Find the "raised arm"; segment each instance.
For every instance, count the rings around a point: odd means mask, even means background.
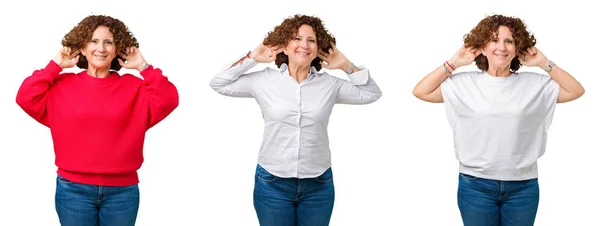
[[[330,70],[337,69],[345,71],[348,74],[350,81],[338,79],[339,85],[337,100],[337,103],[348,104],[366,104],[374,102],[380,98],[382,94],[381,90],[375,82],[370,76],[369,71],[362,67],[357,67],[346,58],[337,48],[334,43],[330,43],[332,47],[328,52],[319,51],[318,57],[322,60],[320,63],[322,67]]]
[[[217,92],[223,95],[235,97],[253,97],[253,90],[252,85],[253,81],[251,76],[245,76],[245,72],[251,69],[259,63],[269,63],[275,60],[277,54],[281,52],[283,48],[277,47],[269,47],[261,44],[255,48],[256,49],[240,58],[236,59],[236,62],[226,65],[210,82],[210,86]]]
[[[535,47],[530,47],[527,51],[520,54],[519,59],[522,65],[529,66],[536,66],[541,68],[548,72],[550,77],[560,86],[558,98],[556,103],[563,103],[571,101],[577,99],[583,95],[585,91],[582,85],[572,76],[567,72],[558,66],[550,63],[551,61],[545,56]]]
[[[46,107],[48,98],[48,92],[56,81],[66,74],[60,74],[63,68],[70,68],[77,64],[79,57],[79,51],[72,52],[70,48],[62,47],[54,59],[50,61],[44,69],[34,71],[32,75],[26,78],[19,89],[16,98],[17,104],[29,115],[37,121],[49,127],[48,116],[46,111]]]
[[[338,90],[337,103],[346,104],[367,104],[372,103],[379,99],[382,95],[382,92],[379,87],[375,82],[370,76],[369,71],[365,68],[363,68],[359,71],[348,75],[350,79],[350,81],[338,79],[341,83]]]
[[[413,90],[413,95],[421,100],[434,103],[444,103],[440,86],[440,84],[456,69],[466,65],[470,65],[481,52],[481,50],[473,49],[462,46],[451,59],[445,62],[427,75],[417,84]]]
[[[148,129],[152,127],[168,116],[179,104],[179,98],[177,88],[163,74],[161,70],[150,65],[145,61],[139,50],[135,47],[129,47],[120,55],[127,61],[118,60],[122,67],[129,69],[135,69],[139,71],[144,80],[141,94],[143,98],[147,98],[149,113]]]

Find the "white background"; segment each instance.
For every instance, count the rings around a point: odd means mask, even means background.
[[[487,15],[498,13],[522,18],[538,39],[538,48],[547,56],[578,79],[586,89],[586,94],[574,102],[558,105],[550,131],[546,154],[539,161],[541,198],[536,225],[599,225],[600,197],[597,179],[600,171],[598,138],[599,64],[598,8],[582,1],[412,1],[401,3],[394,1],[214,1],[196,3],[179,1],[42,1],[36,2],[20,0],[0,2],[1,75],[0,90],[0,225],[59,225],[54,206],[56,168],[49,130],[25,114],[14,101],[21,82],[35,70],[44,67],[59,50],[62,37],[83,18],[92,14],[109,15],[123,20],[140,42],[140,49],[147,61],[162,69],[179,90],[180,106],[165,120],[148,132],[145,147],[145,162],[139,171],[141,199],[137,225],[258,225],[252,202],[254,170],[262,137],[263,122],[256,102],[251,99],[231,98],[217,94],[208,85],[211,78],[227,63],[246,51],[251,50],[284,18],[298,13],[319,16],[337,39],[339,48],[353,63],[366,65],[383,92],[383,97],[372,105],[355,106],[337,105],[332,115],[329,128],[337,199],[330,225],[462,225],[456,201],[458,163],[454,156],[451,130],[446,120],[443,105],[423,102],[411,95],[412,88],[425,75],[451,57],[462,43],[462,37]],[[345,76],[339,71],[333,75]]]

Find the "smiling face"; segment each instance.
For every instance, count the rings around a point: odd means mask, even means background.
[[[284,52],[288,57],[289,64],[302,65],[310,65],[313,60],[317,57],[318,49],[317,38],[315,32],[311,26],[304,24],[298,30],[297,34],[287,44],[284,50]]]
[[[88,62],[88,69],[92,67],[98,69],[109,69],[112,61],[116,56],[116,45],[113,38],[113,34],[110,32],[108,27],[104,26],[99,26],[94,32],[90,41],[86,43],[84,49],[83,47],[82,53],[86,58]]]
[[[507,26],[500,26],[497,33],[492,39],[491,41],[487,43],[482,52],[483,55],[487,58],[488,62],[488,68],[503,68],[510,67],[511,62],[516,55],[516,47],[514,39],[510,30]]]

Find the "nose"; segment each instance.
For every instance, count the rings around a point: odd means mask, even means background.
[[[506,49],[506,44],[503,42],[501,42],[499,46],[499,49],[503,51],[507,50]]]
[[[306,39],[301,42],[301,47],[304,48],[308,48],[308,39],[307,41]]]
[[[105,47],[103,43],[102,43],[98,45],[97,46],[96,50],[100,52],[104,52],[106,48]]]

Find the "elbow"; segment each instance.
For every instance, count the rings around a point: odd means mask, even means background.
[[[379,93],[372,95],[373,96],[369,99],[368,103],[371,104],[369,103],[373,103],[375,102],[381,98],[382,94],[380,91]]]
[[[585,90],[582,86],[581,88],[577,94],[578,98],[582,96],[583,96],[584,92],[585,94]]]
[[[172,102],[169,108],[170,113],[171,112],[176,109],[179,105],[179,96],[176,96]]]
[[[18,104],[21,108],[26,109],[29,104],[30,106],[29,102],[31,101],[27,101],[27,99],[23,94],[22,96],[19,92],[19,95],[18,93],[15,100],[17,104],[17,106]]]
[[[424,100],[425,96],[427,96],[426,94],[420,91],[416,88],[414,90],[413,88],[412,94],[417,98],[421,100]]]
[[[169,113],[175,109],[179,106],[179,101],[180,97],[179,96],[179,92],[176,86],[174,85],[172,85],[168,95],[165,97],[169,97],[165,100],[167,100],[165,106],[166,109]]]
[[[216,79],[212,79],[209,84],[210,87],[215,91],[220,93],[220,89],[221,90],[223,86],[216,81],[214,80]]]
[[[355,103],[360,105],[363,104],[369,104],[373,103],[377,101],[381,98],[382,94],[381,92],[377,92],[375,93],[371,93],[363,99],[362,98],[359,102]]]
[[[18,95],[17,94],[16,101],[17,105],[20,105],[18,106],[23,107],[23,102],[24,102],[22,98]]]
[[[175,88],[173,94],[172,100],[169,107],[169,112],[171,112],[179,106],[179,95],[178,90],[174,87]]]
[[[567,97],[568,101],[564,101],[566,102],[578,99],[579,98],[585,93],[585,90],[582,86],[581,88],[574,91],[572,91],[568,93],[570,97],[568,99]]]

